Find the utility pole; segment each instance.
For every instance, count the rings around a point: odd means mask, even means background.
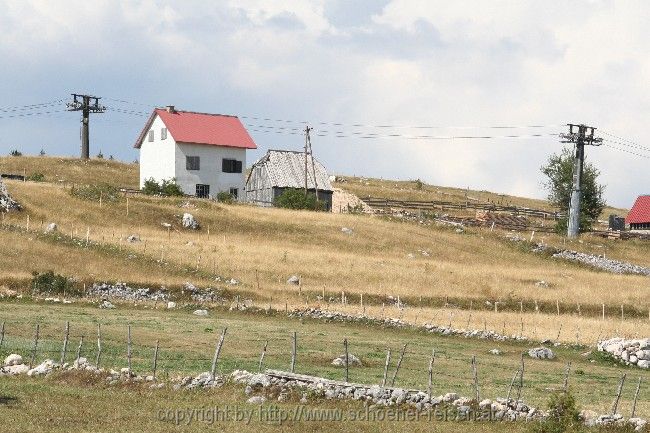
[[[574,143],[576,149],[574,158],[573,177],[573,186],[571,195],[568,222],[567,237],[574,238],[579,235],[581,201],[585,151],[585,145],[589,145],[598,146],[602,144],[602,138],[595,138],[594,135],[596,128],[580,124],[567,124],[569,130],[569,134],[560,134],[563,143]]]
[[[103,113],[107,109],[103,106],[99,105],[99,99],[102,98],[89,95],[77,94],[72,94],[73,101],[66,104],[68,108],[68,111],[82,111],[81,144],[81,159],[89,159],[89,117],[90,113]]]
[[[304,157],[304,188],[305,198],[308,194],[308,148],[311,149],[310,138],[310,131],[313,129],[307,125],[305,128],[305,134]]]

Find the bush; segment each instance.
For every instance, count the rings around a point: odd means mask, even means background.
[[[98,154],[97,153],[97,158],[99,159],[103,159],[104,157],[104,156],[101,150],[100,150]]]
[[[153,179],[154,178],[150,178],[145,180],[142,192],[147,195],[172,196],[183,196],[184,194],[180,187],[176,183],[175,179],[163,180],[160,184]]]
[[[32,291],[37,293],[52,294],[79,294],[78,290],[74,285],[73,281],[62,275],[56,274],[51,270],[44,273],[33,272],[33,276],[31,284]]]
[[[39,153],[39,156],[45,156],[46,154],[47,153],[43,150],[45,149],[41,149]]]
[[[45,176],[43,173],[37,172],[38,173],[33,173],[28,176],[27,176],[26,180],[36,182],[41,182],[45,180]]]
[[[118,202],[123,198],[119,188],[109,184],[103,183],[101,184],[93,184],[89,185],[73,186],[70,191],[70,194],[75,197],[86,200],[95,201],[99,201],[101,197],[103,202]]]
[[[227,204],[232,204],[234,201],[234,196],[228,192],[223,191],[218,193],[216,197],[218,202],[221,202]]]
[[[583,427],[576,404],[575,399],[570,392],[556,392],[551,394],[548,405],[549,413],[548,418],[544,421],[534,425],[533,430],[536,433],[552,433],[575,432],[581,431]]]
[[[303,210],[313,210],[320,211],[325,210],[325,204],[321,201],[316,201],[316,196],[312,193],[305,195],[304,190],[300,189],[290,188],[284,191],[281,195],[274,200],[274,206],[282,208]]]
[[[18,157],[22,156],[22,153],[16,149],[15,149],[11,151],[10,154],[12,156]]]

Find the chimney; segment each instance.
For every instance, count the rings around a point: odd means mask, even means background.
[[[175,109],[176,108],[172,105],[167,105],[166,107],[166,111],[173,114],[174,113],[176,112]]]

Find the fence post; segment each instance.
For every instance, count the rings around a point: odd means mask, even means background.
[[[624,373],[621,378],[620,381],[618,388],[616,397],[612,407],[612,415],[616,414],[617,412],[618,406],[620,399],[623,387],[626,377],[626,373]]]
[[[212,380],[214,380],[219,356],[225,337],[227,331],[227,327],[223,329],[223,330],[215,350],[215,352],[212,363],[211,370],[211,376]]]
[[[29,367],[31,370],[33,367],[34,361],[35,361],[38,343],[39,338],[39,334],[40,324],[36,324],[36,328],[35,332],[34,341],[31,357]]]
[[[520,369],[517,369],[513,377],[507,392],[506,405],[508,405],[510,401],[511,392],[515,382],[520,373]]]
[[[348,346],[348,342],[347,338],[345,338],[343,344],[344,342],[345,356],[344,360],[345,362],[345,383],[349,382],[349,357]]]
[[[295,373],[296,356],[297,348],[297,334],[294,330],[293,334],[291,363],[290,368],[291,373]]]
[[[396,367],[396,369],[392,378],[391,385],[391,387],[394,387],[397,376],[403,360],[408,343],[405,343],[400,354],[400,358],[398,360]]]
[[[64,333],[64,338],[61,356],[60,364],[63,365],[65,361],[65,358],[67,349],[69,334],[69,321],[66,321]]]
[[[262,350],[259,362],[258,368],[258,372],[261,372],[263,363],[267,349],[268,344],[268,340],[266,340]]]
[[[1,325],[0,332],[0,347],[1,349],[4,340],[5,332],[5,321],[3,321]]]
[[[127,331],[127,351],[128,371],[129,377],[130,377],[132,373],[132,369],[131,356],[132,355],[131,350],[131,328],[130,324],[128,324]]]
[[[633,403],[632,410],[630,418],[634,418],[635,417],[637,401],[638,395],[640,390],[641,382],[641,377],[639,377],[635,393]]]
[[[435,349],[432,349],[432,354],[429,362],[428,371],[428,394],[430,398],[432,396],[433,378],[433,367],[435,359]]]
[[[387,355],[386,357],[384,370],[382,383],[381,386],[382,388],[386,386],[388,369],[391,357],[391,350],[387,348]]]
[[[80,339],[80,342],[78,348],[77,347],[76,357],[75,361],[76,361],[78,367],[80,356],[81,358],[81,352],[83,344],[84,336],[82,335]]]
[[[157,366],[159,347],[159,340],[156,340],[156,344],[154,352],[153,367],[152,371],[153,369],[152,376],[155,381],[156,377]]]
[[[563,390],[565,394],[568,390],[568,383],[571,365],[571,362],[568,362],[566,366],[564,378]]]
[[[517,402],[520,400],[522,392],[523,385],[523,381],[525,369],[524,352],[523,354],[522,352],[521,357],[520,379],[519,383],[517,395]]]
[[[97,350],[96,363],[96,368],[100,369],[100,361],[102,349],[101,340],[101,326],[98,322],[97,329]]]
[[[471,362],[472,366],[473,379],[474,383],[475,393],[476,402],[479,403],[480,401],[480,396],[478,379],[477,368],[477,364],[475,355],[474,355]]]

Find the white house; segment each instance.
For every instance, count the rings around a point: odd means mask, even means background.
[[[228,192],[239,199],[244,199],[245,182],[244,171],[246,164],[246,150],[258,148],[239,119],[235,116],[192,112],[175,110],[172,105],[162,109],[155,109],[147,121],[134,146],[140,150],[140,186],[143,187],[146,180],[152,178],[158,182],[174,179],[184,193],[201,197],[214,197],[220,192]]]

